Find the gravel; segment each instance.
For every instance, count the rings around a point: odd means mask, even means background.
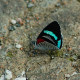
[[[29,0],[16,0],[0,0],[0,22],[0,79],[4,80],[4,73],[5,73],[8,79],[12,78],[12,80],[18,80],[23,79],[23,80],[27,79],[32,80],[68,80],[79,80],[80,78],[80,58],[79,60],[80,52],[80,10],[80,2],[79,2],[76,0],[33,0],[35,1]],[[56,58],[53,54],[53,59],[51,60],[49,55],[46,54],[46,52],[35,50],[31,44],[31,42],[36,40],[37,37],[44,27],[46,26],[54,20],[58,21],[61,27],[61,29],[63,36],[63,46],[61,50],[58,51],[62,53],[62,51],[64,55],[62,57],[56,56]],[[30,53],[37,53],[32,57],[28,55]],[[5,71],[3,70],[7,70],[7,72]],[[11,21],[12,19],[12,23]]]

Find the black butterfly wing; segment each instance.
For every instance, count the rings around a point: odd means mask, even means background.
[[[37,45],[38,45],[42,43],[47,42],[52,44],[56,46],[60,49],[62,46],[62,37],[60,27],[58,23],[58,22],[55,21],[49,24],[49,25],[44,28],[37,38],[36,46]]]

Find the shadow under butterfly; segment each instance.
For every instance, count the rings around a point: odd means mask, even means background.
[[[55,21],[49,24],[49,25],[44,28],[37,38],[36,42],[34,44],[34,49],[42,50],[46,51],[44,50],[48,51],[46,50],[51,50],[55,51],[56,50],[61,49],[62,45],[62,36],[61,32],[60,27],[57,21]]]

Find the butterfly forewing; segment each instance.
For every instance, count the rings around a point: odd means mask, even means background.
[[[55,21],[49,24],[49,25],[44,28],[37,38],[36,45],[35,43],[35,48],[43,50],[50,49],[54,49],[52,50],[56,49],[60,49],[62,46],[62,37],[60,27],[58,23],[58,22]]]

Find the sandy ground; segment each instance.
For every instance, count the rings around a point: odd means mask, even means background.
[[[12,0],[0,0],[0,80],[42,80],[80,80],[80,4],[79,0]],[[60,51],[55,52],[55,55],[51,55],[55,58],[51,59],[50,60],[50,56],[45,52],[41,51],[35,51],[33,47],[34,46],[30,44],[31,42],[36,40],[37,37],[43,28],[53,21],[55,21],[55,20],[59,22],[61,29],[61,30],[63,37],[63,45]],[[34,54],[33,52],[34,50]]]

